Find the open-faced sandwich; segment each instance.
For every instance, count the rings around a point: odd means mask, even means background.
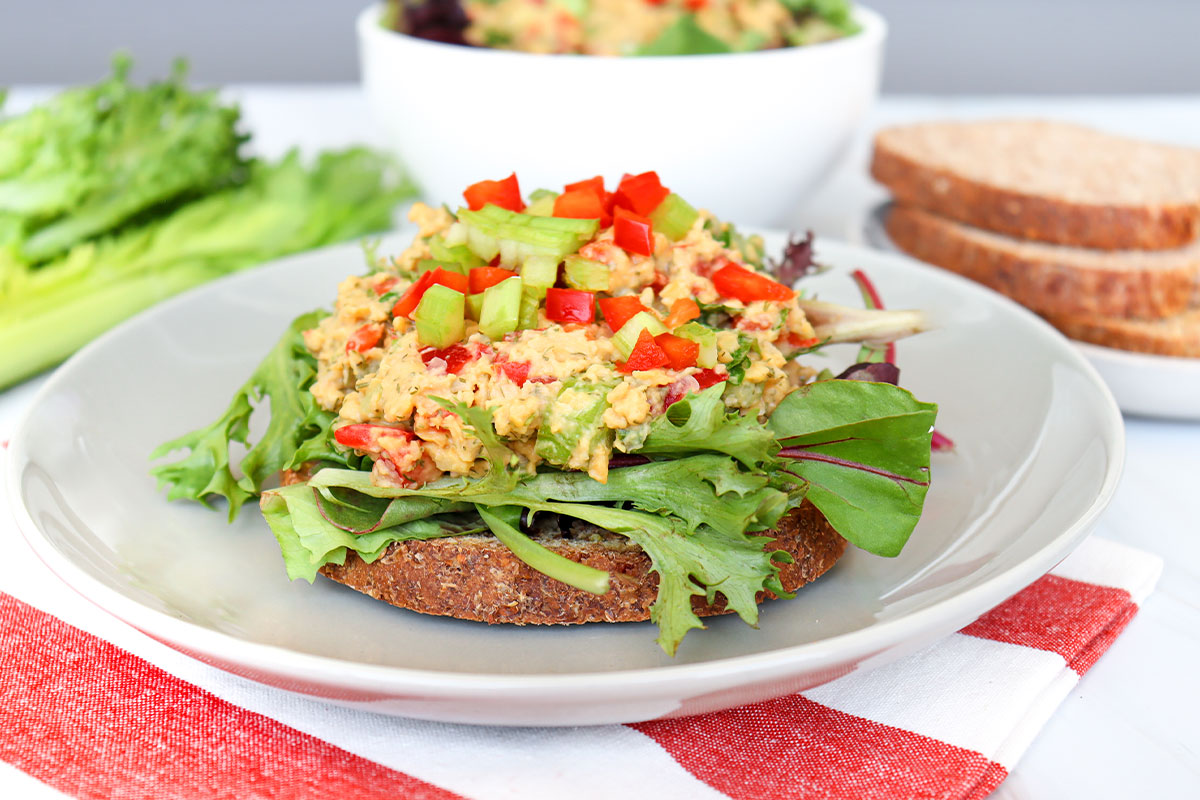
[[[761,238],[745,236],[672,194],[653,172],[625,177],[611,193],[599,177],[523,198],[515,176],[468,187],[463,209],[415,204],[409,217],[420,228],[410,247],[391,258],[371,255],[368,272],[342,281],[332,313],[318,310],[298,317],[216,423],[161,446],[155,456],[186,447],[189,456],[153,470],[175,498],[228,498],[231,515],[257,495],[292,577],[314,580],[318,573],[399,607],[471,620],[545,624],[653,619],[668,653],[707,615],[734,611],[753,625],[764,597],[784,597],[830,568],[850,543],[879,555],[897,555],[918,520],[927,489],[934,408],[895,385],[897,370],[884,360],[885,344],[922,328],[920,312],[844,308],[801,296],[791,284],[813,269],[811,239],[791,242],[778,262],[764,263]],[[836,378],[805,363],[804,356],[829,343],[866,342],[858,364]],[[228,443],[246,441],[253,404],[269,397],[270,425],[233,469]]]

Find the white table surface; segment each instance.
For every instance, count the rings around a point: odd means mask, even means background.
[[[1096,533],[1161,555],[1167,562],[1159,586],[1130,626],[1066,700],[994,797],[1000,800],[1023,798],[1200,798],[1200,501],[1200,424],[1127,418],[1128,456],[1121,487]],[[869,128],[920,118],[1011,116],[1053,116],[1092,124],[1116,131],[1200,147],[1200,97],[1031,98],[967,98],[885,97],[872,115]],[[307,151],[359,142],[381,144],[358,89],[351,86],[245,87],[236,90],[258,152],[274,156],[295,145]],[[0,544],[6,557],[0,589],[153,660],[158,645],[94,608],[66,588],[37,561],[17,533],[0,498]],[[819,235],[860,241],[862,218],[886,194],[866,176],[869,137],[864,134],[827,184],[795,218],[797,229],[811,228]],[[0,439],[11,432],[40,383],[39,379],[0,393]],[[61,797],[57,793],[0,763],[0,797]],[[8,110],[18,110],[46,94],[39,90],[16,90],[9,97]]]

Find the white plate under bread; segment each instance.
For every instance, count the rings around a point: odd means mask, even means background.
[[[49,378],[10,445],[5,479],[18,525],[36,552],[66,583],[114,615],[185,653],[263,683],[378,712],[447,721],[521,725],[568,725],[625,722],[709,711],[792,693],[897,658],[958,629],[1044,574],[1084,539],[1115,491],[1125,452],[1120,412],[1094,369],[1061,337],[1028,311],[966,280],[910,260],[833,242],[817,241],[817,256],[835,269],[804,281],[823,298],[846,303],[859,300],[848,270],[865,269],[892,306],[927,308],[938,328],[898,344],[901,382],[920,397],[940,404],[937,428],[957,442],[955,452],[935,454],[925,514],[901,556],[890,560],[853,549],[830,572],[790,600],[765,603],[757,631],[735,618],[715,619],[688,637],[674,660],[662,654],[650,623],[592,624],[571,627],[495,626],[422,615],[385,605],[327,580],[288,582],[272,532],[251,506],[230,526],[222,512],[168,501],[148,473],[148,454],[160,442],[211,419],[294,315],[326,302],[327,287],[363,266],[361,249],[355,244],[310,253],[219,280],[155,307],[98,339]],[[838,371],[853,359],[857,348],[837,345],[822,363]],[[776,253],[785,239],[777,233],[766,240]],[[380,251],[404,245],[391,237]]]

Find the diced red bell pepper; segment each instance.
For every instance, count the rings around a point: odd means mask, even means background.
[[[708,0],[684,0],[684,4],[687,9],[694,12],[704,9],[707,5]]]
[[[617,362],[617,371],[624,373],[630,373],[634,371],[648,370],[667,366],[671,362],[665,351],[656,343],[655,339],[648,329],[643,329],[627,361],[623,362]]]
[[[530,364],[527,362],[504,361],[499,363],[501,370],[509,379],[520,387],[524,385],[529,378]]]
[[[464,192],[464,197],[470,209],[476,211],[482,208],[489,203],[515,212],[524,211],[525,205],[522,199],[517,177],[514,173],[506,178],[498,181],[492,180],[484,180],[471,185]]]
[[[555,199],[552,216],[560,218],[595,219],[603,220],[606,215],[603,195],[588,187],[563,192]]]
[[[570,289],[548,288],[546,298],[546,317],[551,321],[567,323],[590,323],[594,321],[595,315],[595,293],[586,291]]]
[[[445,348],[440,349],[431,347],[420,350],[420,355],[424,364],[428,366],[431,361],[439,358],[445,362],[445,371],[457,375],[464,366],[479,357],[479,350],[457,343]]]
[[[761,300],[766,301],[789,301],[796,295],[792,289],[772,279],[730,262],[714,273],[711,278],[716,289],[720,295],[747,303]]]
[[[412,433],[403,429],[382,425],[366,423],[348,425],[337,429],[334,435],[335,441],[344,446],[363,452],[379,451],[378,440],[379,436],[399,437],[411,441],[413,437]]]
[[[700,317],[701,313],[699,305],[692,298],[680,298],[674,301],[664,322],[664,326],[670,330]]]
[[[789,332],[785,340],[791,346],[799,348],[804,348],[813,346],[819,343],[820,339],[816,337],[809,337],[811,338],[801,337],[797,332]]]
[[[379,323],[369,323],[362,326],[351,335],[346,344],[346,352],[354,351],[362,353],[378,345],[383,337],[384,331],[383,325]]]
[[[709,368],[701,370],[693,375],[699,384],[699,388],[702,390],[727,380],[727,375],[718,372],[714,369]]]
[[[601,311],[611,330],[615,333],[631,318],[638,313],[650,310],[634,295],[628,295],[619,297],[601,298],[598,302]]]
[[[672,369],[680,370],[689,367],[696,366],[700,348],[699,343],[668,333],[664,333],[654,337],[655,342],[665,353]]]
[[[634,176],[628,175],[624,176],[614,194],[614,203],[616,207],[624,208],[644,217],[650,215],[669,194],[669,190],[662,185],[656,172],[650,171]]]
[[[471,294],[477,294],[509,278],[518,276],[516,272],[498,267],[486,266],[471,269],[468,275],[469,290]]]
[[[617,207],[614,211],[614,240],[617,245],[628,252],[645,256],[651,256],[654,251],[654,241],[651,221],[647,218],[622,207]]]
[[[682,384],[686,384],[687,378],[694,379],[697,385],[695,391],[701,391],[726,380],[727,376],[719,373],[713,369],[705,369],[691,375],[679,379],[668,387],[668,391],[664,398],[664,408],[669,407],[685,397],[689,392]]]
[[[426,290],[434,284],[441,284],[464,294],[468,292],[469,284],[467,276],[440,267],[423,273],[418,279],[405,293],[395,305],[392,312],[393,316],[410,317],[419,304]]]
[[[398,281],[398,277],[394,276],[387,276],[378,280],[374,287],[375,292],[380,296],[388,292]]]
[[[591,178],[565,185],[564,189],[564,193],[568,193],[576,190],[585,189],[594,191],[602,197],[606,194],[603,177],[598,175]]]

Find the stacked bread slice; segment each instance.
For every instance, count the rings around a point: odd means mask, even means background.
[[[1200,151],[1131,140],[1060,122],[1008,120],[1004,121],[921,123],[882,130],[875,140],[872,175],[891,190],[895,201],[885,223],[892,242],[911,255],[976,280],[1035,310],[1070,337],[1110,347],[1171,356],[1200,357]]]

